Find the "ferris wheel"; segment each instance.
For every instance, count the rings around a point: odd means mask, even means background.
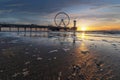
[[[54,19],[55,25],[58,27],[67,27],[68,26],[70,22],[70,18],[67,13],[63,12],[58,12],[60,13],[57,13]]]

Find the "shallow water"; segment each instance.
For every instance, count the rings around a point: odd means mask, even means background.
[[[1,32],[0,35],[0,79],[3,80],[119,80],[120,78],[119,73],[120,75],[120,67],[119,69],[120,63],[120,36],[119,34],[115,34],[89,33],[81,32],[83,33],[76,33],[76,37],[73,36],[73,33],[69,32],[31,32],[33,33],[27,32],[18,32],[20,33],[14,32]]]

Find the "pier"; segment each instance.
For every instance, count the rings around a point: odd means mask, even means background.
[[[0,32],[12,32],[16,31],[19,32],[24,31],[22,32],[31,31],[29,32],[36,31],[34,32],[41,31],[71,31],[71,28],[67,27],[62,27],[58,26],[60,27],[50,26],[43,26],[31,24],[29,25],[15,24],[0,24]]]

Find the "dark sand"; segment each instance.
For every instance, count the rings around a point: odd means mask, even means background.
[[[74,42],[74,38],[71,38],[71,35],[67,34],[68,35],[58,34],[52,34],[48,35],[47,33],[40,33],[36,35],[34,34],[36,33],[32,33],[31,38],[29,34],[25,34],[27,35],[25,37],[21,32],[18,36],[17,33],[11,33],[13,32],[10,33],[0,33],[0,80],[120,80],[120,75],[119,77],[120,71],[119,72],[120,68],[119,69],[120,63],[120,38],[118,37],[112,38],[114,37],[99,35],[98,37],[93,35],[89,35],[81,34],[77,34],[77,38],[75,38],[75,44]]]

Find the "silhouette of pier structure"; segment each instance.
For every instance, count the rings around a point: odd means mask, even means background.
[[[73,21],[74,25],[72,28],[68,27],[69,23],[70,23],[70,19],[69,15],[64,12],[60,12],[57,14],[56,15],[54,19],[55,25],[57,26],[42,26],[33,24],[27,25],[23,24],[25,25],[21,24],[6,24],[2,23],[4,24],[0,23],[0,32],[3,31],[7,31],[11,32],[14,31],[21,32],[22,31],[26,32],[30,31],[28,32],[36,31],[34,32],[41,31],[73,31],[75,35],[76,28],[77,30],[76,25],[76,20]],[[63,16],[60,16],[61,15]]]
[[[0,30],[1,32],[5,32],[10,31],[8,32],[18,31],[16,32],[24,31],[24,32],[28,31],[32,32],[33,31],[37,32],[38,31],[69,31],[72,29],[68,27],[62,27],[48,26],[43,26],[31,24],[32,25],[26,25],[12,24],[0,24]]]

